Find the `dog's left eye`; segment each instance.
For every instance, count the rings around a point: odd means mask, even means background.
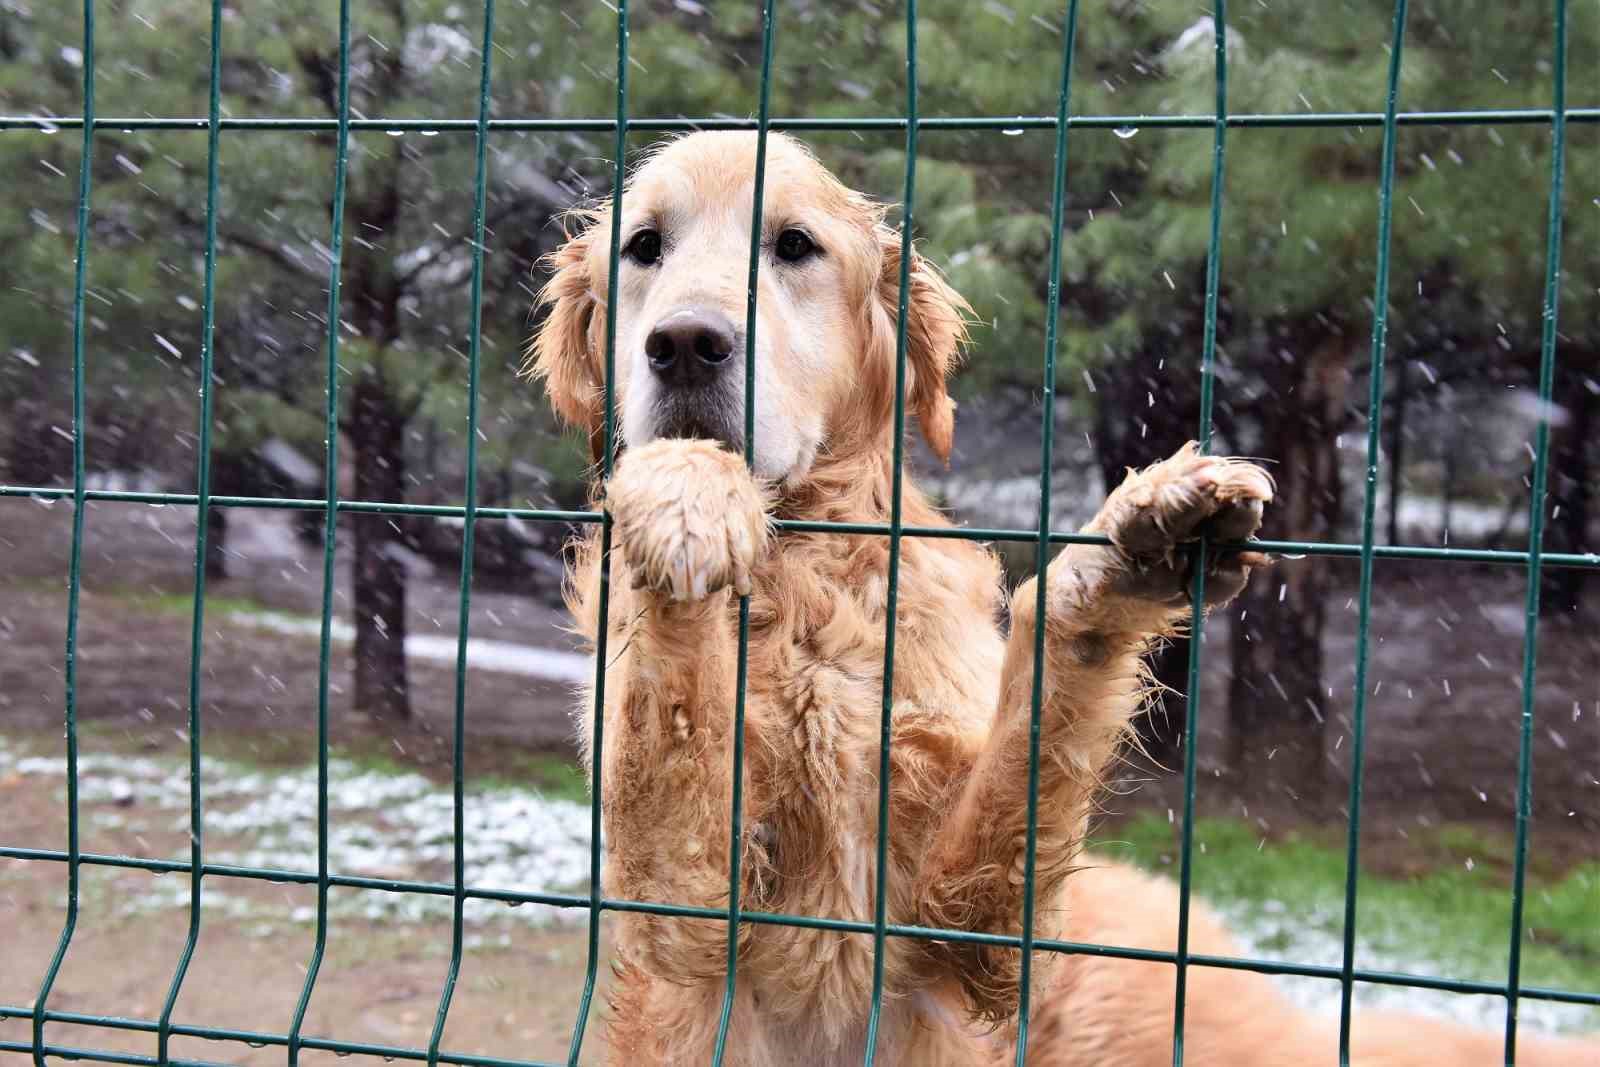
[[[815,253],[818,249],[809,236],[801,230],[790,228],[781,232],[775,244],[775,252],[780,259],[789,262],[798,262]]]
[[[662,251],[662,235],[654,229],[644,229],[636,233],[622,250],[623,254],[643,266],[651,266],[661,259]]]

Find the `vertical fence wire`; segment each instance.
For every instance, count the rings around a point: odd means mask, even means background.
[[[728,918],[725,981],[712,1059],[714,1067],[724,1064],[736,994],[738,951],[740,938],[743,835],[743,800],[746,704],[748,674],[750,593],[739,596],[735,703],[732,730]],[[759,89],[757,139],[753,179],[751,235],[747,283],[744,384],[744,460],[753,471],[755,463],[755,368],[759,267],[763,241],[764,190],[770,106],[770,87],[775,25],[773,0],[765,0],[762,13],[762,46]]]
[[[1365,755],[1365,741],[1375,529],[1388,314],[1393,192],[1397,134],[1396,117],[1406,29],[1407,0],[1395,0],[1386,88],[1380,184],[1376,274],[1374,286],[1367,436],[1358,599],[1358,618],[1352,725],[1352,750],[1349,798],[1339,1026],[1339,1064],[1349,1065],[1357,905],[1361,812]]]
[[[1188,946],[1192,899],[1194,811],[1197,788],[1197,749],[1201,672],[1204,640],[1206,559],[1210,548],[1203,530],[1196,545],[1190,597],[1192,607],[1184,735],[1184,806],[1181,829],[1178,926],[1176,941],[1173,1049],[1173,1067],[1183,1064],[1189,958]],[[1201,355],[1198,442],[1203,453],[1210,450],[1214,430],[1215,356],[1220,275],[1221,221],[1224,193],[1227,116],[1227,75],[1226,0],[1216,0],[1213,16],[1215,106],[1203,334]]]
[[[891,423],[892,461],[884,652],[880,715],[873,935],[873,965],[871,999],[863,1064],[872,1067],[876,1060],[885,970],[889,861],[889,822],[893,686],[902,530],[903,450],[905,431],[905,382],[908,351],[908,319],[915,216],[915,188],[919,119],[918,101],[917,0],[906,0],[906,156],[900,226],[900,250],[896,320],[895,383]]]
[[[208,77],[207,182],[204,250],[202,327],[199,395],[201,408],[199,425],[194,579],[188,684],[189,718],[190,854],[189,926],[186,939],[158,1020],[158,1064],[170,1062],[171,1017],[195,951],[200,931],[203,878],[203,838],[201,677],[205,608],[207,543],[210,512],[210,470],[212,443],[215,260],[217,236],[222,6],[221,0],[211,0],[210,61]]]
[[[1548,474],[1549,437],[1557,335],[1566,129],[1567,0],[1554,0],[1555,54],[1553,59],[1551,169],[1547,225],[1539,384],[1540,414],[1537,422],[1533,476],[1529,509],[1529,534],[1518,768],[1518,789],[1504,1049],[1505,1064],[1515,1063],[1521,975],[1521,953],[1531,794],[1532,738],[1538,645],[1541,571]]]
[[[61,934],[43,978],[33,1008],[31,1053],[36,1067],[44,1067],[44,1026],[48,999],[75,933],[80,903],[80,861],[77,723],[77,645],[86,496],[85,433],[85,333],[86,259],[92,185],[92,146],[95,105],[95,51],[94,0],[83,0],[83,122],[76,218],[73,308],[73,422],[72,445],[73,479],[73,515],[70,547],[64,665],[64,724],[66,748],[68,837],[66,913]]]
[[[603,898],[601,881],[603,754],[613,523],[608,507],[601,515],[601,550],[598,575],[598,614],[591,736],[591,841],[588,937],[586,971],[567,1059],[569,1067],[577,1067],[596,988],[600,947],[600,926]],[[603,452],[599,463],[601,480],[610,479],[615,459],[615,399],[616,295],[619,277],[621,244],[621,223],[628,127],[628,68],[629,0],[616,0],[617,24],[617,72],[613,183],[609,220],[608,281],[605,304],[605,338],[602,413]]]
[[[452,780],[453,796],[453,873],[451,957],[427,1049],[427,1065],[437,1067],[440,1047],[459,974],[464,941],[465,877],[465,834],[464,815],[466,679],[477,506],[479,396],[487,167],[495,0],[484,0],[478,111],[475,139],[475,175],[472,223],[468,366],[466,474],[459,590],[456,662],[455,666]]]
[[[1066,175],[1072,69],[1076,43],[1078,0],[1069,0],[1066,17],[1052,171],[1050,258],[1047,288],[1041,405],[1041,466],[1037,539],[1035,549],[1035,593],[1033,667],[1031,683],[1027,805],[1020,957],[1020,985],[1015,1054],[1017,1067],[1025,1067],[1031,1014],[1032,972],[1036,895],[1037,836],[1042,709],[1045,679],[1047,594],[1056,385],[1057,329],[1059,324],[1062,245],[1067,188]]]
[[[339,370],[338,365],[344,211],[349,151],[350,0],[340,0],[338,18],[337,93],[337,129],[335,141],[334,184],[330,204],[331,227],[329,251],[328,326],[324,422],[325,442],[322,588],[321,592],[317,702],[317,890],[314,946],[288,1033],[287,1054],[290,1067],[298,1065],[304,1021],[325,954],[330,880],[329,863],[329,715],[330,671],[338,502]]]

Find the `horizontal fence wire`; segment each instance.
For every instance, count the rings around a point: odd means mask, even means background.
[[[101,117],[95,112],[95,0],[83,0],[83,114],[76,116],[0,115],[0,133],[82,131],[73,300],[73,466],[71,487],[0,485],[0,499],[72,500],[65,667],[68,843],[65,850],[0,847],[0,859],[66,864],[68,889],[63,930],[32,1005],[0,1005],[0,1019],[31,1019],[31,1041],[0,1041],[0,1051],[113,1063],[211,1067],[210,1061],[171,1056],[172,1036],[285,1048],[292,1066],[302,1049],[478,1067],[547,1067],[542,1062],[469,1055],[440,1048],[462,957],[466,900],[588,910],[587,974],[565,1064],[578,1063],[597,981],[601,915],[607,911],[725,922],[729,961],[714,1062],[724,1057],[736,987],[739,932],[742,925],[801,927],[873,936],[874,974],[866,1063],[875,1060],[887,938],[929,939],[1021,949],[1021,1020],[1016,1062],[1025,1061],[1032,952],[1097,956],[1176,965],[1174,1064],[1182,1064],[1185,974],[1193,966],[1330,980],[1341,987],[1340,1060],[1348,1063],[1353,984],[1399,986],[1506,998],[1505,1055],[1513,1063],[1519,999],[1600,1006],[1600,993],[1522,985],[1519,966],[1531,785],[1531,747],[1540,573],[1551,568],[1600,569],[1600,553],[1545,553],[1542,544],[1549,447],[1548,423],[1537,426],[1527,551],[1374,544],[1374,529],[1395,133],[1401,126],[1550,125],[1553,135],[1539,388],[1548,403],[1554,374],[1565,127],[1600,122],[1600,108],[1566,108],[1566,1],[1556,0],[1551,108],[1403,112],[1396,108],[1407,0],[1396,0],[1385,111],[1231,114],[1226,107],[1226,9],[1220,0],[1215,11],[1216,109],[1213,114],[1071,115],[1068,105],[1078,3],[1069,0],[1057,115],[922,116],[916,105],[916,4],[907,3],[907,106],[905,115],[834,118],[769,115],[775,0],[763,4],[760,100],[757,117],[638,118],[628,115],[628,4],[617,3],[617,110],[614,118],[493,118],[490,103],[494,0],[485,0],[477,119],[353,118],[349,104],[350,0],[340,0],[337,118],[254,118],[222,115],[220,90],[222,3],[212,0],[208,114],[203,117]],[[1201,545],[1200,551],[1246,547],[1271,554],[1358,559],[1361,570],[1343,958],[1335,967],[1187,951],[1200,641],[1192,642],[1186,729],[1179,941],[1173,952],[1034,937],[1032,924],[1043,654],[1036,646],[1031,715],[1024,921],[1019,935],[950,930],[888,922],[886,908],[889,766],[898,557],[902,537],[1035,543],[1041,621],[1049,545],[1110,543],[1105,537],[1049,529],[1050,437],[1060,260],[1053,255],[1047,309],[1040,523],[1037,529],[910,527],[900,521],[908,285],[919,130],[1055,131],[1052,247],[1062,238],[1068,129],[1211,129],[1215,139],[1201,380],[1201,441],[1210,441],[1225,132],[1242,128],[1370,128],[1385,133],[1361,543],[1278,541]],[[734,731],[729,907],[720,908],[606,898],[600,879],[601,785],[611,521],[600,511],[477,506],[478,387],[488,137],[495,131],[614,133],[609,291],[616,292],[627,134],[711,129],[756,131],[758,138],[746,340],[746,461],[754,457],[754,345],[763,171],[767,131],[905,131],[906,142],[895,406],[894,495],[888,524],[777,520],[778,531],[886,537],[890,545],[880,753],[876,900],[873,921],[748,911],[740,906],[742,730]],[[471,132],[476,150],[466,485],[461,506],[342,500],[336,494],[339,336],[328,331],[325,498],[230,496],[210,493],[218,165],[222,130],[336,133],[328,321],[338,322],[344,189],[350,132]],[[1528,574],[1510,958],[1505,984],[1355,967],[1354,932],[1372,568],[1378,558],[1520,566]],[[468,614],[475,525],[481,520],[512,519],[600,527],[599,627],[594,698],[591,881],[586,895],[478,888],[466,882],[464,808]],[[341,513],[463,519],[453,742],[453,878],[449,883],[350,876],[330,871],[328,853],[328,701],[336,522]],[[317,871],[206,863],[202,837],[200,671],[205,605],[206,517],[216,507],[322,511],[325,537],[319,661]],[[90,490],[85,459],[85,303],[93,137],[98,131],[203,130],[208,137],[197,486],[194,494]],[[188,862],[83,852],[79,844],[76,654],[85,512],[90,503],[191,507],[197,514],[189,680],[190,858]],[[329,889],[333,887],[452,898],[452,955],[427,1047],[381,1046],[302,1033],[326,944]],[[287,1033],[247,1031],[172,1021],[198,937],[204,876],[317,886],[316,939],[303,988]],[[189,932],[156,1020],[52,1010],[48,1000],[77,926],[83,865],[189,875]],[[45,1041],[46,1022],[157,1035],[155,1058]],[[748,652],[748,598],[741,598],[736,723],[743,720]],[[604,393],[602,474],[609,476],[616,454],[614,397]],[[606,301],[606,382],[615,367],[615,303]],[[1194,603],[1203,603],[1204,567],[1196,567]]]
[[[1526,565],[1530,556],[1525,550],[1465,549],[1423,545],[1375,545],[1372,550],[1378,558]],[[1214,543],[1212,548],[1298,555],[1359,557],[1364,549],[1357,543],[1255,539],[1248,542]],[[1037,531],[1002,527],[922,526],[902,525],[903,536],[988,542],[1032,542],[1038,537]],[[465,518],[465,506],[337,499],[333,503],[338,512],[454,519]],[[603,513],[594,511],[524,507],[477,507],[477,519],[501,519],[581,525],[602,523]],[[324,511],[330,502],[321,498],[264,497],[211,494],[212,508],[312,511]],[[85,490],[83,498],[92,503],[139,504],[156,507],[196,507],[198,498],[193,494],[112,490]],[[891,528],[885,523],[774,519],[771,524],[777,531],[889,536]],[[73,488],[0,485],[0,498],[32,499],[47,504],[76,496]],[[1600,552],[1546,553],[1541,554],[1544,567],[1600,568]],[[1110,545],[1106,536],[1052,529],[1047,533],[1051,544]]]
[[[1375,558],[1526,566],[1530,558],[1526,550],[1462,549],[1422,545],[1377,545],[1372,548]],[[1247,542],[1216,542],[1211,547],[1217,550],[1248,550],[1288,557],[1309,556],[1360,558],[1363,546],[1352,543],[1258,539]],[[1038,531],[1012,528],[901,526],[904,537],[992,542],[1034,542]],[[603,513],[595,511],[484,506],[476,509],[477,519],[509,519],[582,525],[603,523]],[[432,505],[345,500],[334,502],[339,513],[377,514],[460,519],[467,511],[461,505]],[[324,499],[211,495],[211,507],[278,510],[323,511],[329,503]],[[843,535],[890,536],[889,524],[775,519],[771,526],[781,532],[833,533]],[[196,507],[197,498],[194,494],[87,490],[84,498],[95,503],[141,503],[152,506]],[[1600,569],[1600,552],[1568,553],[1542,553],[1543,568]],[[0,497],[31,498],[44,502],[73,498],[75,490],[56,487],[26,487],[0,486]],[[1051,529],[1048,534],[1050,544],[1110,545],[1106,536]]]
[[[1506,984],[1370,969],[1355,969],[1355,980],[1368,983],[1408,985],[1459,992],[1506,995]],[[1190,962],[1205,966],[1337,979],[1342,975],[1342,968],[1242,957],[1190,955]],[[534,904],[566,909],[589,908],[592,903],[588,894],[532,892],[469,886],[463,891],[466,898],[513,905]],[[1074,955],[1092,955],[1149,962],[1174,963],[1175,952],[1054,939],[1035,939],[1036,949]],[[391,879],[335,874],[328,877],[331,886],[371,891],[449,897],[456,892],[452,883]],[[782,926],[871,934],[873,923],[832,917],[741,911],[743,923]],[[728,918],[728,909],[600,897],[601,910],[723,921]],[[958,943],[1021,947],[1021,936],[888,923],[887,936],[940,939]],[[317,872],[208,863],[203,870],[206,876],[249,879],[275,883],[316,885]],[[152,873],[189,873],[188,862],[80,852],[79,861],[83,865],[148,871]],[[1524,998],[1600,1006],[1600,993],[1541,987],[1523,987]],[[0,847],[0,858],[47,862],[67,862],[66,851]],[[0,1004],[0,1019],[25,1015],[30,1010]]]
[[[630,131],[671,133],[705,130],[757,130],[756,119],[719,116],[696,118],[492,118],[489,130],[568,133],[615,131],[621,125]],[[1411,111],[1395,116],[1398,126],[1507,125],[1550,124],[1556,113],[1550,108]],[[1228,128],[1325,128],[1382,126],[1386,116],[1380,112],[1310,112],[1306,113],[1243,113],[1224,117]],[[1129,114],[1070,116],[1069,127],[1091,129],[1148,128],[1213,129],[1219,117],[1205,114]],[[1053,129],[1058,122],[1055,116],[1021,114],[1014,116],[972,116],[918,117],[916,127],[925,130],[1008,130]],[[775,117],[768,122],[771,130],[864,132],[904,130],[909,123],[904,117],[872,116],[831,118]],[[472,119],[351,119],[349,128],[356,131],[441,132],[474,132],[478,124]],[[228,130],[335,132],[340,124],[329,118],[224,118],[220,126]],[[91,118],[92,128],[123,131],[150,130],[207,130],[208,124],[204,117],[151,117]],[[85,117],[0,116],[0,130],[46,132],[83,127]],[[1567,123],[1600,123],[1600,106],[1564,109]]]

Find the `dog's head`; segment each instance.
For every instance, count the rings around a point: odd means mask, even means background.
[[[845,187],[797,141],[770,133],[767,145],[755,338],[755,469],[763,478],[791,482],[802,479],[820,455],[875,446],[883,440],[892,416],[901,247],[900,235],[883,224],[884,207]],[[744,448],[746,330],[756,139],[752,133],[701,132],[666,143],[631,176],[623,195],[616,308],[614,399],[622,443],[639,444],[662,437],[709,437],[738,450]],[[544,381],[558,415],[588,432],[596,456],[601,446],[611,209],[582,212],[585,226],[551,257],[552,276],[539,297],[549,309],[529,349],[529,369]],[[953,433],[953,406],[944,383],[965,338],[966,303],[927,262],[912,256],[907,315],[907,405],[936,454],[947,458]]]

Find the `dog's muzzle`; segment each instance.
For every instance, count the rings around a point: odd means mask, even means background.
[[[741,359],[737,358],[742,345],[742,334],[724,314],[714,310],[691,306],[669,313],[650,331],[645,342],[645,354],[658,391],[654,412],[654,437],[712,439],[737,449],[743,446]]]

